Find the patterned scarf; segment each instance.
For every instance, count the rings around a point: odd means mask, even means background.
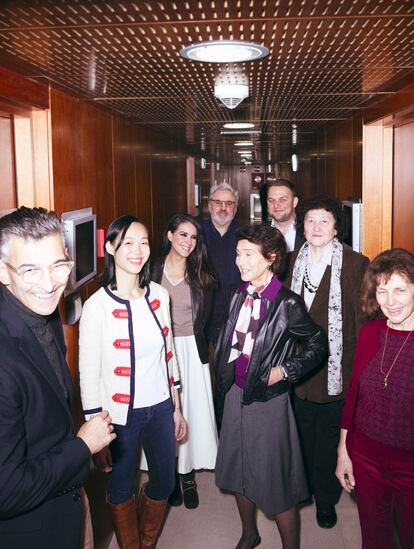
[[[247,288],[247,295],[244,302],[241,307],[231,341],[231,350],[229,358],[229,363],[237,359],[240,355],[244,355],[249,363],[260,320],[261,296],[262,292],[266,289],[272,279],[266,284],[255,288],[251,283]]]
[[[328,307],[328,335],[330,356],[328,358],[328,395],[333,396],[339,395],[343,390],[342,367],[343,341],[342,330],[342,319],[341,288],[340,279],[342,266],[343,250],[342,244],[335,237],[332,243],[333,247],[329,296]],[[309,245],[306,241],[299,251],[294,267],[292,276],[291,289],[300,296],[301,294],[304,275],[307,264],[310,262],[309,251]]]

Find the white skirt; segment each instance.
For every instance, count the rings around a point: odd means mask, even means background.
[[[218,439],[215,418],[209,364],[202,364],[199,357],[194,335],[190,336],[174,337],[174,344],[180,373],[181,393],[181,405],[182,413],[188,424],[188,434],[184,442],[177,443],[177,450],[178,462],[177,471],[181,474],[189,473],[194,469],[214,469],[215,465],[218,443]],[[144,452],[142,452],[140,469],[147,470],[147,466]]]

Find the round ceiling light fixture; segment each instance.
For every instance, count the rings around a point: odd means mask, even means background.
[[[254,61],[263,58],[269,54],[269,49],[265,47],[253,42],[229,40],[216,40],[214,41],[202,42],[188,46],[180,50],[181,56],[187,59],[200,62],[215,63],[236,63]]]
[[[230,123],[226,123],[222,126],[226,129],[236,129],[234,130],[241,129],[250,129],[254,127],[254,123],[246,122],[232,122]]]

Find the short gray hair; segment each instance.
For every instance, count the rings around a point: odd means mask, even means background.
[[[23,206],[16,210],[0,218],[0,257],[6,256],[8,252],[8,240],[13,236],[21,238],[25,240],[30,239],[39,240],[47,236],[54,234],[60,234],[63,240],[64,230],[63,223],[56,212],[47,210],[43,208],[30,208]]]
[[[236,204],[237,207],[239,199],[238,192],[238,191],[233,188],[230,184],[226,182],[222,182],[222,183],[215,184],[210,187],[209,195],[208,199],[210,200],[213,194],[218,191],[227,191],[233,194],[235,198]]]

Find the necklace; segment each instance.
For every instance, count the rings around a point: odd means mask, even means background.
[[[320,284],[316,285],[311,281],[308,271],[309,265],[309,263],[308,263],[305,268],[304,275],[304,284],[306,288],[310,293],[315,293],[318,289],[319,285]]]
[[[384,359],[387,342],[389,328],[387,325],[384,347],[381,360],[380,369],[381,374],[385,376],[381,384],[381,387],[384,391],[387,387],[388,383],[388,378],[400,354],[408,340],[412,332],[412,331],[409,332],[403,343],[400,348],[387,373],[385,374],[382,367]]]

